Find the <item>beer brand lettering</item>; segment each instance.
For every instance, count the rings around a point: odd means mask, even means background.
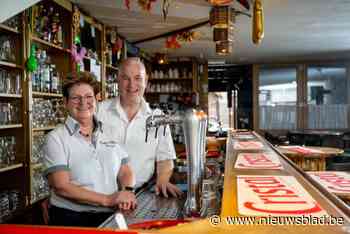
[[[263,149],[263,144],[261,142],[257,141],[239,141],[238,143],[238,141],[234,143],[234,149]]]
[[[331,192],[336,193],[340,193],[345,194],[349,193],[350,195],[350,174],[346,172],[340,172],[326,171],[324,172],[309,172],[310,175],[323,186]]]
[[[235,168],[244,169],[281,169],[283,168],[278,158],[275,154],[259,153],[243,153],[239,154],[236,161]]]
[[[325,214],[325,211],[321,207],[306,191],[297,181],[294,177],[290,176],[237,176],[238,195],[239,213],[243,215],[292,215],[311,214],[316,216]]]

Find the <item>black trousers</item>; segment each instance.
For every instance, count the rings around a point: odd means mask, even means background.
[[[101,212],[97,213],[87,212],[77,212],[72,210],[61,208],[54,206],[51,205],[49,209],[49,223],[50,225],[59,226],[68,226],[91,227],[97,227],[101,224],[109,217],[114,213],[110,212]]]

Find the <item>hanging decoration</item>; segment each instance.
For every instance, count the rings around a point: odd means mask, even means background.
[[[80,12],[77,6],[75,4],[73,7],[72,24],[73,34],[74,38],[80,34]]]
[[[248,1],[249,0],[237,0],[240,4],[248,10],[250,10],[250,5]]]
[[[127,9],[130,10],[130,0],[124,0],[124,3]]]
[[[26,67],[29,72],[33,72],[37,69],[38,65],[38,62],[36,56],[36,48],[34,44],[32,44],[29,58],[28,59],[26,65]]]
[[[181,48],[181,46],[177,39],[177,34],[176,34],[174,35],[173,35],[167,38],[165,43],[165,47],[171,49],[176,49]]]
[[[170,5],[172,1],[173,0],[163,0],[162,4],[163,20],[166,21]]]
[[[260,44],[264,36],[264,24],[263,9],[262,5],[261,0],[255,0],[254,3],[253,11],[252,30],[253,33],[252,38],[254,44]]]
[[[152,3],[156,2],[158,0],[138,0],[138,2],[139,6],[143,9],[142,10],[150,12],[148,11],[150,11],[152,7]]]
[[[183,32],[182,32],[177,35],[177,39],[180,41],[187,42],[193,42],[191,41],[196,40],[200,38],[201,34],[199,32],[193,31],[185,31]]]
[[[72,46],[71,54],[74,62],[75,62],[77,67],[76,71],[78,72],[80,71],[82,66],[83,66],[83,62],[84,56],[85,56],[87,51],[86,48],[81,46],[80,36],[76,36],[74,39],[74,43]]]
[[[119,37],[118,36],[114,44],[113,45],[112,50],[113,54],[120,52],[123,46],[123,40]]]
[[[208,0],[208,2],[212,5],[220,6],[221,5],[227,5],[232,4],[230,3],[234,0]]]

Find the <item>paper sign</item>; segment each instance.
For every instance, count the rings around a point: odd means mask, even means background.
[[[325,210],[320,205],[303,187],[293,176],[266,176],[248,175],[246,176],[237,176],[238,209],[240,215],[255,216],[291,216],[310,215],[320,217],[327,214]]]
[[[280,146],[280,148],[283,148],[289,150],[287,151],[291,151],[302,154],[322,154],[323,152],[319,150],[315,149],[312,149],[307,147],[297,146]]]
[[[277,155],[272,153],[239,153],[235,164],[235,168],[240,169],[275,169],[279,170],[283,169],[283,168]]]
[[[322,171],[318,172],[308,172],[313,179],[315,180],[328,190],[333,193],[338,194],[346,194],[350,195],[350,174],[346,172],[334,171]]]
[[[258,141],[238,141],[234,142],[234,149],[240,150],[243,149],[255,149],[253,150],[263,149],[263,147],[264,147],[262,143]]]

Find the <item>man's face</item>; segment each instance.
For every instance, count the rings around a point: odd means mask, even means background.
[[[96,100],[94,94],[93,88],[89,85],[87,84],[81,83],[73,86],[69,91],[69,97],[65,100],[65,104],[67,109],[69,113],[73,118],[79,122],[84,119],[92,119],[94,112],[95,114],[96,106]]]
[[[118,77],[118,87],[122,102],[123,101],[128,100],[137,103],[139,103],[144,94],[147,84],[146,72],[145,71],[140,64],[139,64],[135,62],[132,62],[125,64]]]

